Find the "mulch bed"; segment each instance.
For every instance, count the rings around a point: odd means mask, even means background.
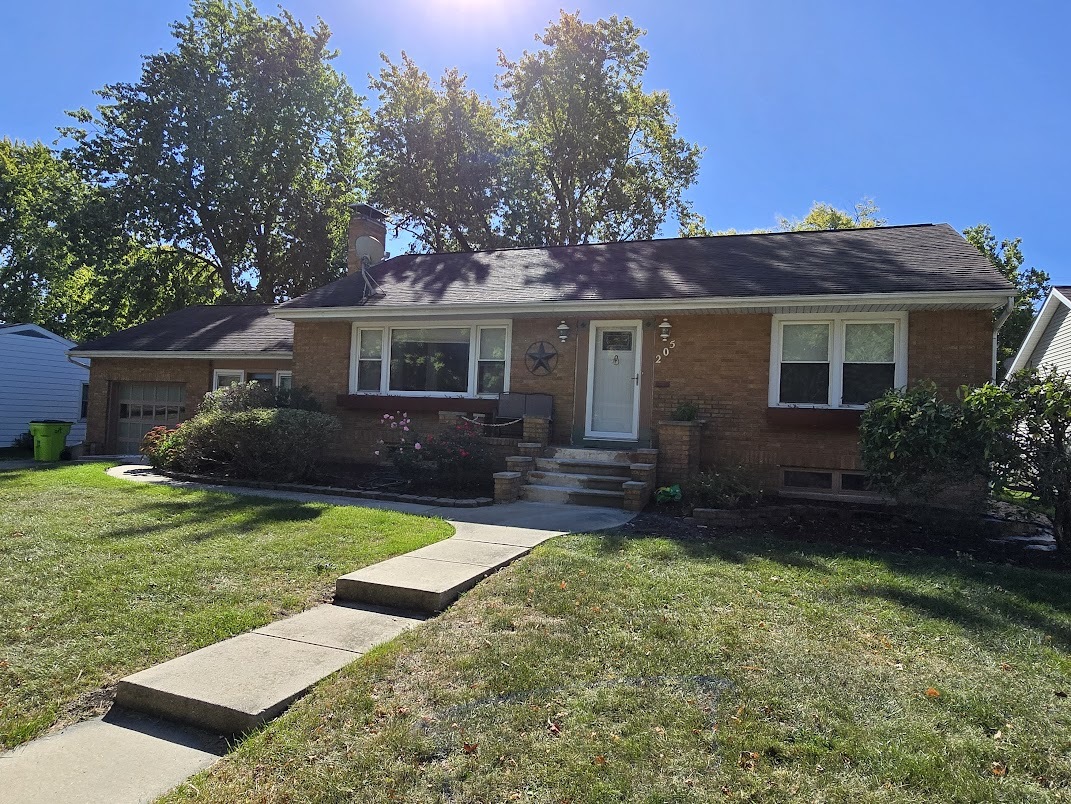
[[[741,527],[727,527],[694,519],[681,509],[671,513],[654,504],[619,530],[639,536],[660,536],[684,540],[709,540],[728,535],[756,533],[802,544],[820,544],[969,559],[1071,572],[1071,561],[1065,551],[1045,552],[1024,550],[1022,545],[990,542],[994,532],[983,521],[964,517],[926,522],[915,521],[887,509],[825,503],[809,505],[795,501],[791,504],[768,504],[760,521],[751,522]]]
[[[328,486],[365,491],[405,494],[414,494],[441,498],[472,499],[493,496],[494,488],[489,474],[486,484],[458,489],[435,484],[431,481],[418,483],[413,483],[401,477],[389,467],[370,464],[347,464],[330,464],[325,468],[319,481]]]

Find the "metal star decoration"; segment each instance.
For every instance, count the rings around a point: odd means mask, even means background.
[[[558,353],[554,346],[547,342],[541,341],[531,345],[525,354],[526,366],[531,373],[538,376],[546,375],[553,372],[558,357]]]

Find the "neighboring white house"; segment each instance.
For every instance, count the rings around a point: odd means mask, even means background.
[[[1026,367],[1036,367],[1044,365],[1055,366],[1061,370],[1071,372],[1071,286],[1060,286],[1052,289],[1031,329],[1009,367],[1009,374]]]
[[[4,378],[3,389],[0,393],[0,447],[8,447],[19,435],[28,431],[30,420],[53,419],[75,422],[66,443],[73,446],[84,441],[89,374],[88,369],[69,361],[65,352],[75,347],[75,343],[34,324],[0,324],[0,374]]]

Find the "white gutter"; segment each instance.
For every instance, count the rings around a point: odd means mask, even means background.
[[[287,320],[318,319],[344,319],[348,320],[385,318],[495,314],[499,317],[520,314],[572,315],[579,314],[593,315],[623,311],[647,312],[704,311],[744,309],[857,305],[935,305],[964,304],[994,309],[1006,302],[1007,293],[991,291],[947,291],[929,293],[831,294],[796,296],[708,297],[661,299],[579,300],[572,301],[494,302],[467,304],[416,304],[404,305],[376,304],[342,307],[293,308],[275,307],[270,309],[271,315]]]
[[[183,351],[98,350],[100,351],[80,351],[74,352],[73,357],[95,358],[154,358],[221,360],[246,360],[250,359],[269,360],[290,360],[293,356],[292,351],[256,352]],[[72,357],[72,353],[68,352],[68,357]]]
[[[65,355],[66,359],[72,364],[85,369],[88,370],[90,369],[90,365],[81,363],[77,361],[74,357],[72,357],[70,352],[66,352]]]
[[[998,370],[998,338],[1000,330],[1014,311],[1016,296],[1008,296],[1003,310],[995,323],[992,338],[992,367],[991,378],[996,383]]]

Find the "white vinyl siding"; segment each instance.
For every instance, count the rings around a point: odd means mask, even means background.
[[[1055,312],[1046,327],[1032,353],[1029,362],[1030,366],[1053,365],[1065,371],[1071,371],[1071,310],[1062,304]]]
[[[57,419],[75,423],[67,439],[67,445],[77,445],[85,440],[85,421],[80,419],[82,385],[89,380],[89,370],[69,362],[65,354],[74,344],[45,336],[19,334],[18,328],[9,328],[15,331],[0,330],[0,370],[4,384],[0,399],[0,447],[8,447],[17,436],[28,431],[28,422],[37,419]]]

